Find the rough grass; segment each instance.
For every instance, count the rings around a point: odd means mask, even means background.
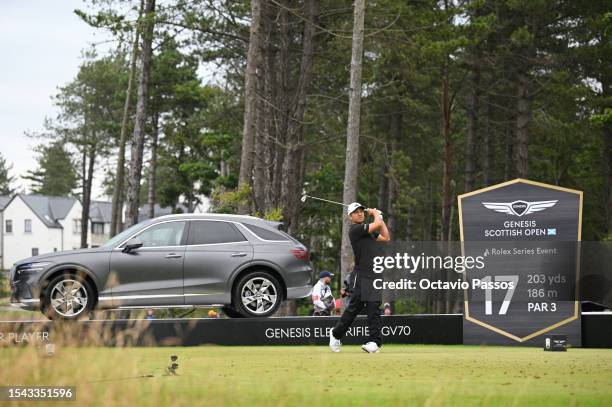
[[[9,285],[9,279],[8,272],[0,269],[0,306],[3,305],[8,305],[9,301],[10,288]]]
[[[612,406],[612,349],[570,349],[567,353],[546,352],[535,348],[448,346],[416,346],[386,345],[380,354],[364,354],[358,346],[345,346],[341,354],[333,354],[322,346],[284,347],[232,347],[210,346],[179,348],[59,348],[53,357],[46,357],[34,347],[0,349],[0,385],[77,385],[77,405],[111,405],[140,406],[245,405],[250,406],[269,405],[360,406],[457,405]],[[169,364],[171,354],[179,355],[179,376],[163,376],[164,368]],[[142,375],[154,375],[149,378],[137,378]]]

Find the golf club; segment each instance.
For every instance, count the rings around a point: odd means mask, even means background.
[[[349,205],[334,201],[316,197],[305,194],[303,194],[301,198],[301,202],[304,203],[308,198],[317,200],[343,206],[348,207]],[[382,216],[382,212],[378,209],[378,213]],[[368,207],[366,210],[369,209]]]
[[[317,200],[335,204],[340,205],[347,207],[348,207],[348,205],[334,201],[316,197],[304,194],[301,198],[301,202],[304,203],[309,198]]]

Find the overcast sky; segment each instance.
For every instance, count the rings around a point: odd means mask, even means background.
[[[100,43],[108,38],[102,33],[96,33],[72,12],[77,8],[86,8],[81,0],[0,0],[0,152],[13,166],[12,175],[19,177],[27,171],[36,168],[35,155],[31,149],[37,142],[24,136],[24,132],[42,130],[45,117],[55,117],[57,112],[52,103],[51,96],[57,92],[57,87],[69,82],[77,74],[80,61],[81,51],[87,48],[93,43]],[[27,187],[27,183],[20,178],[14,184],[20,191]],[[101,189],[97,184],[93,194],[99,197]]]

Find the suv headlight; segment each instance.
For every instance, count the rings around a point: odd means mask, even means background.
[[[21,265],[16,268],[16,270],[15,274],[18,275],[25,273],[31,273],[38,272],[43,270],[51,264],[51,262],[36,262],[34,263],[29,263]]]

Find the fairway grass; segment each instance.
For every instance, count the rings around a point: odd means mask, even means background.
[[[331,354],[325,346],[281,347],[223,347],[219,346],[150,348],[58,348],[54,357],[45,357],[34,348],[0,348],[0,385],[76,385],[78,402],[52,403],[53,406],[65,405],[186,406],[283,406],[304,405],[322,407],[335,406],[482,405],[499,406],[612,406],[612,349],[571,349],[567,352],[545,352],[539,348],[447,346],[386,345],[380,354],[366,354],[357,346],[345,346],[339,354]],[[163,376],[164,368],[170,364],[170,355],[178,355],[179,376]],[[154,375],[144,378],[137,376]]]

